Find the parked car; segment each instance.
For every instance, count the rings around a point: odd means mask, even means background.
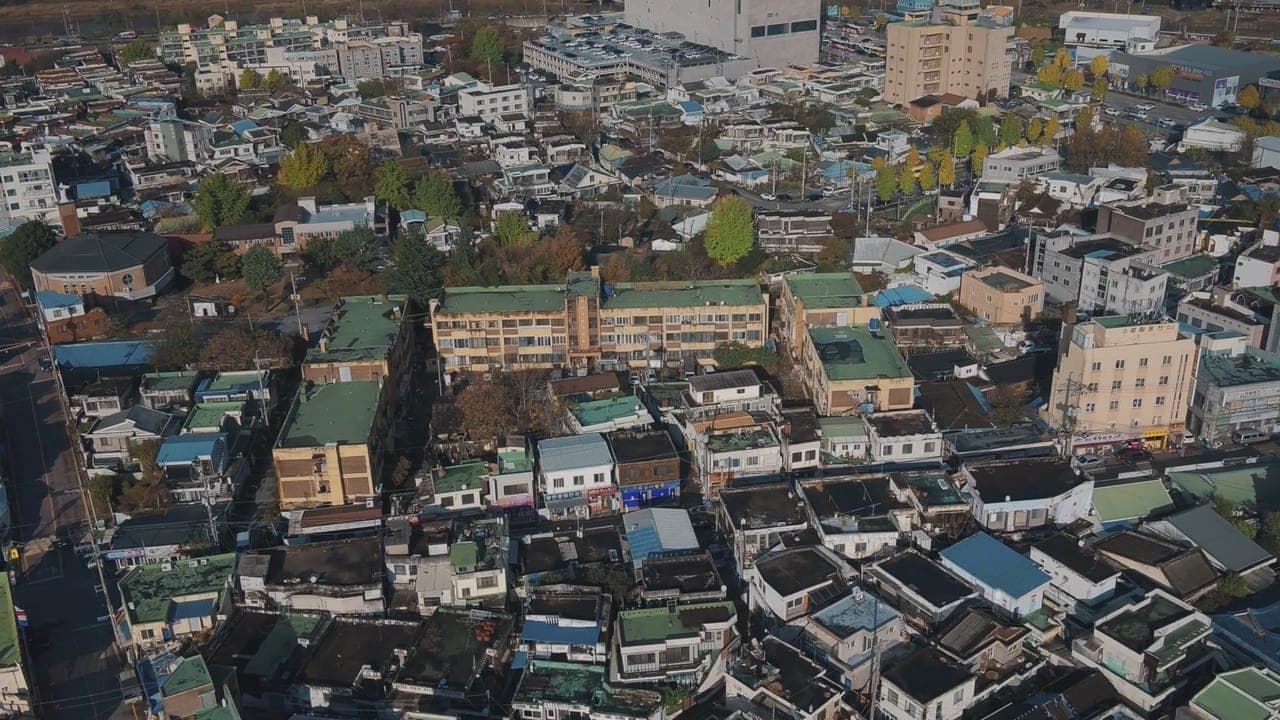
[[[1142,103],[1134,106],[1136,110],[1146,111],[1150,111],[1155,109],[1155,105],[1150,103]]]
[[[1157,125],[1161,127],[1171,128],[1175,127],[1176,123],[1175,121],[1167,117],[1160,117],[1156,122]]]
[[[1203,112],[1209,110],[1208,106],[1203,103],[1197,102],[1189,104],[1188,108],[1196,112]]]
[[[629,381],[632,386],[638,386],[641,382],[641,377],[639,373],[633,370],[629,375]]]
[[[50,357],[46,354],[42,354],[37,361],[40,368],[45,371],[51,371],[53,368],[53,363]]]
[[[1117,451],[1113,456],[1120,460],[1129,463],[1134,463],[1144,461],[1150,459],[1151,452],[1142,448],[1127,447]]]
[[[1242,429],[1232,432],[1232,439],[1234,443],[1244,445],[1260,443],[1270,439],[1270,435],[1259,430],[1255,429]]]
[[[1112,107],[1108,107],[1104,109],[1104,115],[1112,117],[1118,117],[1121,115],[1121,111],[1119,109]]]
[[[777,200],[777,196],[771,193],[761,193],[760,198],[766,201],[773,201]]]
[[[1102,458],[1096,454],[1086,453],[1073,457],[1073,463],[1078,470],[1087,470],[1096,468],[1101,466],[1105,463]]]
[[[793,197],[790,194],[782,193],[777,195],[776,200],[780,202],[789,202],[793,201]]]

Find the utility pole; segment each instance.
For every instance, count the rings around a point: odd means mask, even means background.
[[[300,297],[297,290],[294,271],[290,269],[291,296],[295,309],[297,319],[299,335],[305,340],[308,340],[308,334],[301,315],[300,304]]]

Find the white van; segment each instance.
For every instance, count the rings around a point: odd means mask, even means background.
[[[1232,438],[1235,443],[1243,445],[1259,443],[1270,439],[1270,434],[1254,429],[1235,430],[1232,434]]]

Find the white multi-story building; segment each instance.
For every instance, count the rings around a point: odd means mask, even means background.
[[[724,52],[751,58],[764,67],[784,68],[789,65],[805,65],[818,61],[819,39],[819,5],[803,0],[709,0],[705,3],[676,0],[639,0],[626,4],[626,24],[660,33],[676,32],[691,42],[709,45]]]
[[[149,160],[161,162],[177,162],[188,161],[196,163],[203,163],[211,157],[213,151],[215,128],[204,123],[175,119],[151,121],[144,130],[144,138]]]
[[[0,190],[3,194],[4,204],[0,214],[0,227],[15,225],[31,220],[38,220],[60,227],[57,209],[56,184],[49,151],[43,148],[37,148],[28,152],[0,154]]]
[[[516,84],[497,86],[482,84],[475,87],[464,89],[458,93],[459,114],[465,116],[478,116],[487,122],[500,116],[513,113],[527,115],[529,104],[528,93],[524,86]]]

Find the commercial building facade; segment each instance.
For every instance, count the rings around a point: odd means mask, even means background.
[[[1127,88],[1135,88],[1135,80],[1140,76],[1150,77],[1157,68],[1168,68],[1172,74],[1172,79],[1165,93],[1169,99],[1217,106],[1225,102],[1234,102],[1240,90],[1280,70],[1280,57],[1269,53],[1246,52],[1209,45],[1193,44],[1138,53],[1118,52],[1112,54],[1109,69],[1110,77],[1118,80]]]
[[[678,32],[692,42],[708,45],[722,51],[750,58],[766,68],[810,64],[817,61],[820,38],[819,5],[807,0],[708,0],[706,5],[675,0],[640,0],[626,5],[626,24],[660,33]]]
[[[1046,412],[1048,421],[1071,434],[1071,447],[1077,451],[1091,446],[1114,445],[1136,441],[1160,448],[1179,441],[1184,431],[1184,419],[1196,356],[1195,341],[1181,337],[1176,322],[1118,315],[1101,317],[1070,327],[1070,339],[1059,359]]]
[[[940,24],[924,21],[890,23],[887,28],[886,74],[884,92],[886,101],[905,104],[926,95],[938,96],[950,93],[973,99],[983,99],[1008,96],[1011,77],[1011,62],[1005,48],[1013,34],[1013,27],[998,25],[956,13],[948,13],[948,19],[956,18],[960,24]]]

